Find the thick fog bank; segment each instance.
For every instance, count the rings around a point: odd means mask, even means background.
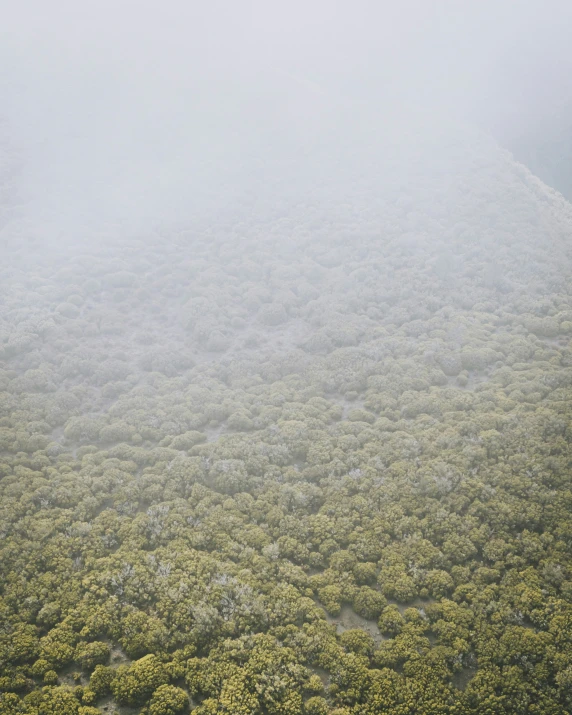
[[[47,234],[61,237],[119,229],[124,234],[157,225],[187,223],[221,214],[280,209],[327,179],[352,192],[352,177],[344,175],[347,159],[359,144],[361,162],[369,147],[392,143],[386,127],[389,117],[432,135],[435,122],[450,130],[447,121],[470,123],[490,132],[559,189],[566,185],[565,169],[543,168],[555,158],[545,147],[555,112],[571,95],[571,54],[566,43],[572,12],[566,3],[497,3],[463,4],[409,2],[397,9],[386,3],[289,5],[281,10],[254,2],[235,7],[219,2],[204,8],[171,2],[160,11],[151,4],[103,3],[80,10],[62,0],[48,8],[32,1],[10,9],[2,36],[0,82],[6,135],[20,157],[19,203],[26,204],[26,218],[36,220]],[[383,167],[376,167],[375,181],[383,175]],[[333,156],[341,157],[338,167],[330,161]],[[559,133],[565,134],[566,112]]]

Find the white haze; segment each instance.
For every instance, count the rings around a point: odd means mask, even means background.
[[[507,144],[539,126],[572,100],[572,8],[568,2],[497,1],[335,2],[292,3],[252,2],[136,2],[101,0],[87,4],[67,1],[4,3],[0,33],[0,85],[5,132],[11,152],[16,149],[23,167],[19,184],[23,213],[40,221],[53,236],[85,234],[111,224],[133,232],[155,224],[183,223],[248,204],[253,210],[285,200],[312,182],[321,156],[341,151],[358,135],[365,141],[383,141],[380,128],[414,115],[422,127],[426,117],[445,117],[476,124]]]

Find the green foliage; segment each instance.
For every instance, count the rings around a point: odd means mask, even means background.
[[[74,652],[74,645],[76,637],[71,629],[65,628],[54,628],[44,637],[40,639],[40,653],[41,657],[51,663],[54,667],[59,668],[69,663],[73,660]]]
[[[149,711],[149,715],[176,715],[185,711],[188,706],[188,698],[184,690],[174,686],[165,684],[158,687],[153,694],[150,702]]]
[[[96,665],[103,665],[108,662],[110,655],[110,650],[108,644],[98,641],[88,643],[80,642],[76,647],[74,655],[74,660],[86,670],[93,670]]]
[[[115,670],[107,666],[100,665],[96,665],[94,670],[89,679],[89,690],[94,693],[96,697],[101,697],[111,692],[111,687],[116,675]],[[84,700],[85,698],[85,691],[84,693]]]
[[[43,677],[45,673],[51,669],[50,663],[45,659],[41,658],[34,662],[34,663],[31,667],[31,672],[34,676]]]
[[[568,239],[572,232],[569,206],[480,137],[444,148],[441,171],[424,174],[422,141],[412,133],[407,187],[381,162],[390,179],[381,191],[358,178],[351,202],[303,203],[255,225],[223,215],[182,241],[134,239],[129,249],[101,244],[64,260],[57,252],[9,250],[0,267],[3,290],[0,337],[0,712],[34,715],[91,715],[99,705],[139,707],[146,714],[186,712],[189,692],[196,714],[233,713],[372,715],[559,715],[572,710],[572,529],[570,404],[572,308]]]
[[[324,690],[324,686],[321,678],[316,674],[312,674],[308,680],[305,687],[305,690],[311,693],[320,693]]]
[[[357,583],[360,585],[371,585],[375,583],[377,574],[377,569],[376,564],[365,562],[367,563],[360,562],[355,565],[353,569],[353,573]]]
[[[318,591],[318,596],[325,609],[332,615],[338,615],[341,609],[343,593],[340,587],[334,584],[325,586]]]
[[[168,682],[169,678],[165,665],[153,654],[149,654],[127,666],[120,666],[117,670],[111,683],[111,691],[119,703],[134,706],[146,702],[155,690]]]
[[[47,685],[56,685],[58,682],[58,677],[57,673],[53,670],[47,670],[43,675],[43,682]]]
[[[367,586],[362,586],[357,592],[353,600],[353,605],[355,612],[367,619],[377,620],[388,602],[381,593]]]
[[[24,704],[19,697],[19,696],[14,693],[0,693],[0,711],[5,715],[19,715],[26,712],[26,709]]]
[[[400,602],[405,603],[412,601],[417,596],[417,590],[415,580],[403,570],[399,568],[382,569],[379,579],[383,595],[390,599],[394,599]]]
[[[389,605],[384,608],[379,620],[378,624],[381,632],[390,635],[396,635],[400,633],[405,624],[405,620],[396,605]]]
[[[45,687],[40,691],[35,691],[24,697],[24,701],[27,711],[31,715],[78,715],[79,711],[80,705],[72,690],[65,686],[58,686],[56,687]]]
[[[330,711],[327,701],[323,697],[315,696],[308,699],[304,704],[304,711],[305,715],[327,715]]]
[[[369,656],[373,654],[374,648],[374,642],[371,635],[360,629],[351,629],[343,632],[340,638],[342,646],[349,651],[362,655]]]

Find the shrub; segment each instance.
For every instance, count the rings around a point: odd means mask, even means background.
[[[149,708],[150,715],[176,715],[184,711],[188,706],[189,701],[186,692],[180,688],[170,685],[165,684],[158,687],[153,694]]]
[[[387,604],[387,601],[381,593],[368,586],[362,586],[355,595],[353,602],[354,611],[366,619],[373,620],[378,619],[381,613]]]
[[[108,645],[100,641],[96,641],[89,643],[79,643],[76,647],[74,655],[74,660],[81,665],[81,667],[87,670],[93,670],[96,665],[103,665],[108,662],[110,654],[110,650]]]
[[[117,671],[115,677],[111,683],[111,691],[120,704],[135,706],[148,700],[155,690],[168,682],[169,678],[167,670],[162,662],[154,654],[149,654],[127,666],[120,666]]]

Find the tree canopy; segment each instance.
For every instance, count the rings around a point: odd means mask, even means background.
[[[366,175],[351,174],[353,189],[346,202],[328,200],[318,181],[306,202],[236,218],[220,215],[211,224],[91,246],[71,256],[43,244],[33,254],[14,239],[0,268],[3,301],[0,329],[0,712],[33,715],[91,715],[110,705],[146,715],[211,714],[327,715],[559,715],[572,709],[572,512],[570,428],[572,304],[571,259],[572,207],[482,136],[439,138],[440,155],[427,170],[427,153],[436,151],[411,135],[407,147],[407,172],[392,155],[371,154]],[[387,168],[384,182],[375,182],[377,161]]]

